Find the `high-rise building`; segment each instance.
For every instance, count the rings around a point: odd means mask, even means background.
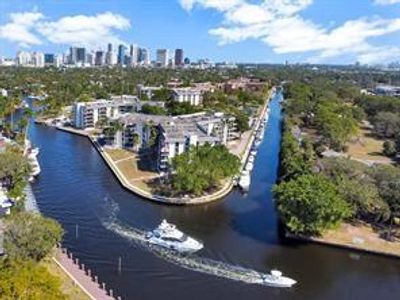
[[[183,49],[176,49],[175,52],[174,62],[175,66],[179,67],[183,65],[184,63],[184,58]]]
[[[125,63],[126,50],[127,50],[126,46],[125,46],[121,44],[120,46],[119,44],[118,51],[118,56],[117,63],[120,65],[124,65]]]
[[[85,64],[87,62],[86,58],[87,60],[86,49],[84,48],[76,48],[76,62],[79,63]]]
[[[75,47],[71,47],[70,50],[68,62],[70,64],[76,64],[77,60],[77,48]]]
[[[130,63],[129,65],[133,67],[134,66],[136,66],[139,61],[139,47],[136,45],[132,44],[131,46],[130,44],[130,53],[129,51],[130,59]]]
[[[103,66],[105,63],[105,55],[104,51],[96,51],[95,54],[95,60],[94,64],[97,66]]]
[[[53,54],[46,53],[48,54],[44,54],[44,62],[46,66],[50,66],[55,64],[55,55]]]
[[[156,60],[157,66],[162,67],[167,67],[168,65],[168,50],[166,49],[157,49],[156,56]]]
[[[150,53],[148,49],[144,48],[140,48],[139,51],[139,63],[143,65],[149,65],[150,63]]]
[[[18,51],[20,52],[17,52],[16,60],[16,64],[19,66],[28,66],[32,64],[32,57],[31,53],[23,51]]]
[[[113,45],[110,43],[109,43],[107,48],[107,52],[113,52]]]
[[[34,67],[43,68],[45,66],[45,62],[44,53],[40,52],[34,52],[32,56],[33,60],[33,65]]]

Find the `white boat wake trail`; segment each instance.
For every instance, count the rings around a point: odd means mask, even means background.
[[[109,199],[106,199],[109,205],[108,210],[109,216],[106,218],[101,218],[103,225],[109,230],[141,246],[145,249],[153,253],[159,257],[181,267],[194,271],[234,280],[252,284],[269,285],[260,281],[261,275],[266,275],[254,270],[241,267],[208,258],[201,257],[194,254],[184,254],[158,246],[148,244],[145,238],[145,231],[140,230],[129,226],[117,220],[116,215],[119,209],[117,204]]]

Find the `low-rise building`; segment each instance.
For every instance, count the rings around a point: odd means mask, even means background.
[[[374,92],[376,95],[385,96],[400,97],[400,87],[396,86],[384,85],[378,85],[374,90]]]
[[[172,93],[173,101],[181,103],[185,103],[186,102],[191,104],[192,105],[197,106],[201,104],[202,102],[202,92],[199,90],[195,88],[187,87],[183,87],[185,88],[178,88],[172,89]]]
[[[138,84],[136,88],[137,92],[137,96],[141,99],[144,97],[147,97],[147,99],[152,99],[153,96],[155,91],[157,91],[163,89],[163,87],[161,86],[145,86],[141,84]]]
[[[171,159],[177,155],[181,154],[186,151],[192,146],[198,146],[208,143],[212,145],[219,144],[226,144],[230,141],[238,138],[239,134],[237,130],[236,121],[234,117],[224,115],[223,113],[207,113],[204,112],[195,114],[172,117],[168,116],[149,115],[134,113],[128,113],[123,115],[118,118],[118,122],[121,126],[119,131],[104,129],[105,140],[109,146],[118,147],[136,151],[153,148],[157,154],[157,166],[159,171],[168,171]]]
[[[241,77],[239,78],[230,80],[225,83],[224,89],[226,93],[231,93],[237,91],[241,91],[239,90],[250,92],[262,92],[265,87],[267,83],[257,79]]]
[[[108,119],[115,119],[124,113],[136,111],[138,103],[137,97],[133,96],[118,96],[121,98],[114,98],[114,100],[106,100],[102,99],[91,102],[78,102],[74,104],[73,109],[73,124],[75,128],[83,129],[94,128],[99,121],[105,121]]]

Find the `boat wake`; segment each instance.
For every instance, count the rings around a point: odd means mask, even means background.
[[[109,230],[134,243],[140,246],[161,258],[180,267],[190,270],[216,276],[232,280],[239,281],[246,283],[253,284],[269,285],[269,284],[260,280],[262,276],[268,275],[254,270],[233,265],[228,263],[199,256],[195,254],[185,254],[159,246],[148,244],[145,238],[146,232],[127,225],[123,223],[116,218],[118,207],[115,202],[111,202],[110,213],[108,218],[102,220],[103,225]]]

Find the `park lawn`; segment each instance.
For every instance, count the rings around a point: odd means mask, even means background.
[[[348,143],[348,155],[356,159],[374,161],[378,161],[376,162],[391,164],[391,159],[387,157],[383,154],[383,145],[384,141],[374,137],[374,136],[370,129],[364,127],[360,129],[360,134],[358,139]]]
[[[382,252],[390,254],[399,255],[400,257],[400,242],[390,242],[380,237],[380,233],[371,226],[367,224],[359,222],[355,224],[345,223],[340,226],[340,228],[326,231],[322,236],[320,240],[340,245],[345,245],[355,247],[372,251]]]
[[[124,149],[108,149],[104,150],[111,158],[114,162],[115,161],[122,159],[125,159],[134,156],[134,153]]]
[[[136,157],[128,159],[116,163],[116,164],[118,168],[124,175],[128,180],[135,179],[143,177],[155,176],[158,174],[157,173],[145,170],[140,170],[137,165],[138,161]]]
[[[68,299],[75,300],[91,300],[72,280],[50,257],[48,257],[39,263],[45,266],[50,273],[60,279],[61,285],[61,289],[62,293],[66,295]]]
[[[152,193],[153,189],[152,188],[148,183],[148,179],[143,179],[139,180],[130,180],[130,183],[134,186],[141,189],[142,190],[147,192]]]

